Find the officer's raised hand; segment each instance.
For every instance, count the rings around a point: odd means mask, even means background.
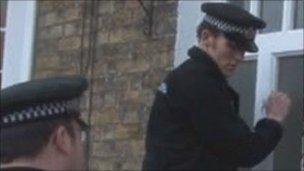
[[[267,118],[275,120],[281,123],[287,116],[288,115],[291,102],[290,98],[284,93],[280,92],[271,92],[271,94],[269,95],[267,103],[265,105],[266,112],[267,114]]]

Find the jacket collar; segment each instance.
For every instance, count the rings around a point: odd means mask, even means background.
[[[209,71],[208,73],[215,77],[223,85],[223,89],[224,87],[232,94],[230,94],[234,100],[234,105],[233,103],[236,113],[240,112],[239,111],[239,96],[237,92],[228,84],[227,80],[220,70],[218,66],[206,52],[195,46],[193,46],[193,47],[189,49],[188,54],[189,55],[191,59],[199,61],[203,63],[205,68]]]
[[[204,65],[209,72],[219,80],[226,84],[227,84],[227,81],[225,77],[220,70],[218,66],[208,54],[204,51],[196,46],[194,46],[188,50],[188,54],[191,59],[200,61],[205,64]]]

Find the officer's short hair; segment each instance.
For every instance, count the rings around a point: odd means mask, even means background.
[[[220,30],[216,27],[203,20],[197,27],[197,35],[196,35],[198,40],[200,40],[202,35],[201,35],[203,30],[207,29],[208,30],[212,32],[210,33],[213,33],[216,37],[220,32]]]
[[[49,142],[50,137],[57,127],[60,125],[64,126],[73,141],[75,138],[75,133],[73,127],[71,118],[63,118],[49,121],[42,121],[20,125],[13,127],[8,128],[1,130],[1,163],[7,163],[11,162],[15,159],[22,157],[26,157],[33,158],[37,156]]]

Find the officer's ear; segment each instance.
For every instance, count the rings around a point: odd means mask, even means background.
[[[214,45],[215,38],[216,38],[215,34],[211,31],[207,29],[203,29],[201,33],[200,42],[201,45],[203,45],[203,47],[207,47],[207,48]]]
[[[57,150],[64,154],[68,154],[72,152],[73,148],[73,142],[72,138],[69,133],[67,129],[62,125],[61,125],[57,127],[53,133],[51,140],[53,144],[56,149]]]
[[[204,29],[203,31],[202,29],[201,37],[201,41],[205,41],[209,38],[210,34],[209,30]]]

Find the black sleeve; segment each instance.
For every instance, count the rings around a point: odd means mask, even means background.
[[[251,131],[244,121],[234,112],[229,101],[224,95],[220,87],[211,79],[204,79],[198,78],[194,80],[191,78],[182,83],[177,83],[182,87],[179,87],[180,96],[183,101],[183,105],[185,105],[191,116],[194,127],[200,137],[203,148],[210,153],[229,163],[238,167],[251,167],[257,164],[267,157],[272,152],[282,136],[282,129],[280,124],[274,120],[266,119],[260,120],[256,125],[254,131]]]

